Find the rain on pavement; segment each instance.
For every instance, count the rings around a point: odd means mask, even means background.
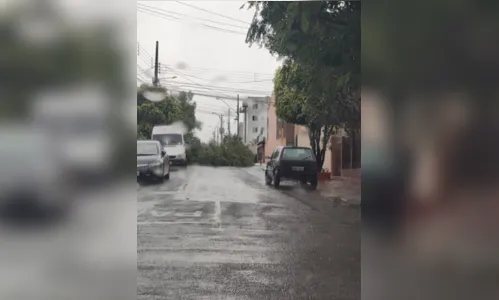
[[[137,295],[139,299],[360,299],[360,239],[359,234],[360,212],[351,208],[335,207],[328,204],[328,209],[319,209],[307,204],[311,201],[326,201],[314,198],[317,194],[299,191],[300,187],[284,186],[279,190],[264,185],[263,174],[259,177],[245,169],[191,166],[172,171],[171,178],[163,184],[147,183],[138,184],[137,199]]]

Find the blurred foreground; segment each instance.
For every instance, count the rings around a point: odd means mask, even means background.
[[[363,46],[362,147],[362,215],[364,226],[362,257],[362,296],[366,299],[496,299],[499,294],[497,282],[499,271],[499,236],[497,232],[499,216],[499,139],[499,111],[497,107],[499,62],[497,58],[499,29],[497,2],[485,1],[478,7],[467,1],[454,2],[444,1],[394,2],[382,1],[372,5],[366,3],[363,8]]]
[[[135,192],[125,190],[136,185],[127,176],[133,173],[135,130],[135,70],[128,71],[128,61],[134,61],[135,26],[135,3],[113,5],[110,1],[86,3],[74,1],[7,1],[3,7],[0,28],[2,39],[0,50],[0,171],[0,258],[1,274],[0,299],[136,299],[136,227]]]

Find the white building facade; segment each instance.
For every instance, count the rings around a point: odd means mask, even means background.
[[[246,138],[242,137],[245,144],[250,145],[254,145],[255,150],[257,142],[267,137],[268,123],[268,106],[270,102],[270,97],[249,97],[242,103],[247,105],[247,110],[245,116],[246,120],[246,124],[245,133]]]

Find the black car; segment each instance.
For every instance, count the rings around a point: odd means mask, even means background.
[[[141,140],[143,141],[137,141],[137,179],[142,178],[154,178],[162,182],[165,178],[168,180],[170,176],[170,163],[169,159],[164,150],[162,150],[161,144],[157,141]]]
[[[318,170],[315,157],[311,148],[303,147],[298,147],[286,146],[284,147],[277,147],[268,161],[265,172],[265,181],[267,185],[273,184],[275,187],[279,187],[281,181],[286,180],[295,181],[299,181],[304,184],[309,183],[314,190],[317,186],[318,182]]]

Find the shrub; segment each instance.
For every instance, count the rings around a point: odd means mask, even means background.
[[[217,144],[213,141],[206,143],[197,143],[195,138],[193,143],[191,143],[187,153],[189,162],[201,165],[220,166],[228,166],[243,167],[252,166],[254,163],[254,155],[248,147],[244,145],[239,137],[235,136],[225,136],[220,144]]]

